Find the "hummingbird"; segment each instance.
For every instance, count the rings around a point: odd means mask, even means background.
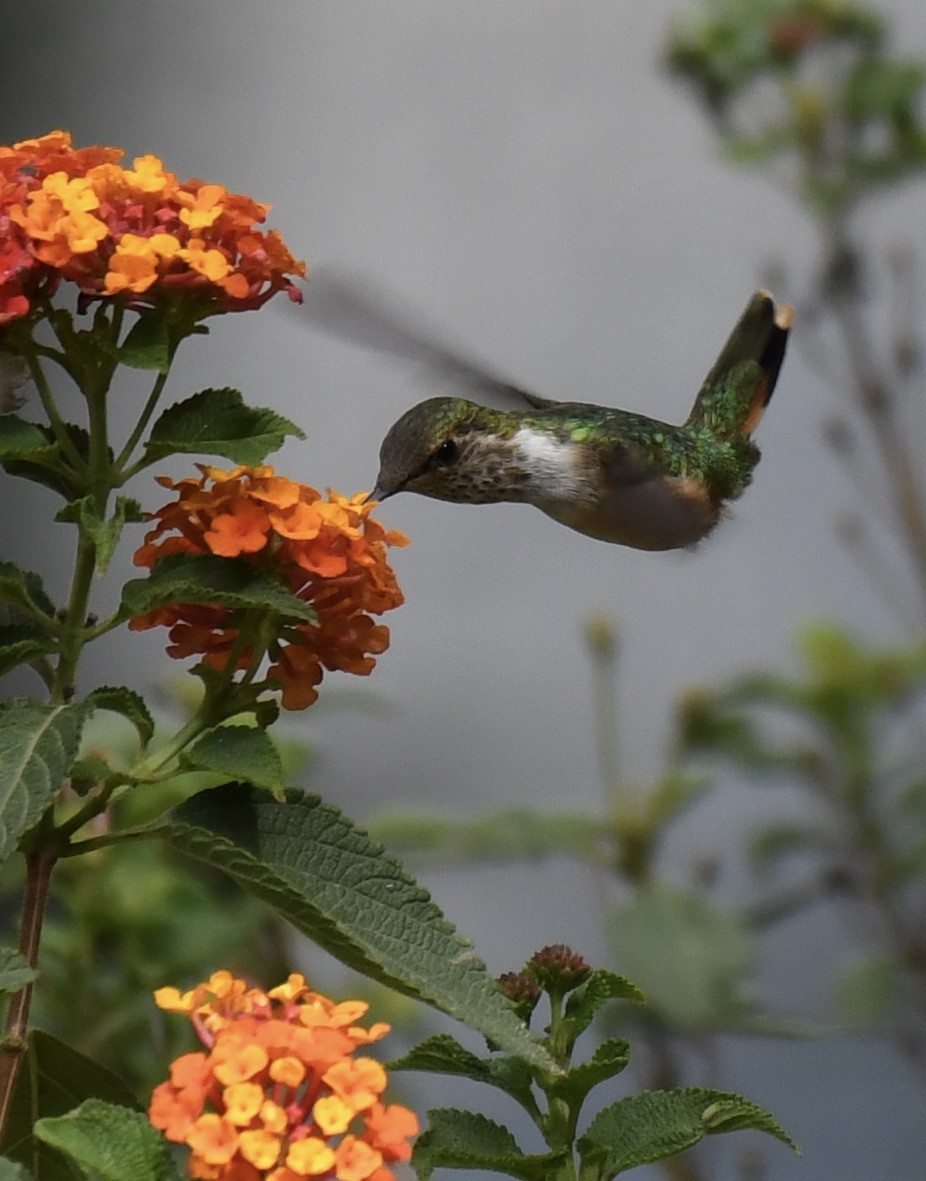
[[[514,385],[413,329],[382,305],[342,286],[328,306],[342,335],[364,336],[369,345],[408,355],[519,407],[508,411],[458,396],[432,397],[410,408],[390,427],[381,445],[379,474],[368,499],[380,501],[406,490],[444,501],[472,504],[515,502],[532,504],[563,525],[596,539],[651,552],[689,547],[710,533],[749,484],[760,454],[752,436],[773,393],[784,358],[794,311],[763,289],[753,295],[706,377],[683,424],[675,426],[635,412],[588,403],[549,399]]]

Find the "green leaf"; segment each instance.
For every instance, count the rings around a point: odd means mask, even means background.
[[[389,1070],[413,1070],[466,1077],[481,1082],[489,1081],[489,1071],[487,1062],[464,1047],[449,1034],[439,1034],[428,1037],[405,1054],[389,1063]]]
[[[134,498],[116,497],[112,515],[105,519],[99,516],[94,498],[89,496],[70,501],[56,514],[55,521],[78,524],[81,532],[96,546],[95,570],[99,576],[106,573],[126,523],[136,523],[144,519],[140,504]]]
[[[94,710],[104,710],[116,713],[127,719],[136,729],[143,748],[147,746],[154,734],[155,722],[144,699],[135,691],[124,686],[100,686],[92,691],[86,698],[88,705]]]
[[[179,1181],[180,1174],[172,1158],[166,1141],[141,1112],[91,1098],[63,1116],[42,1118],[36,1125],[35,1134],[42,1141],[77,1163],[84,1174],[95,1181]]]
[[[74,475],[70,460],[56,440],[53,430],[48,426],[30,424],[42,437],[44,444],[35,446],[17,455],[0,456],[0,464],[9,474],[32,481],[51,489],[69,501],[77,498],[87,489],[82,480]],[[89,453],[89,437],[85,429],[71,423],[64,423],[64,429],[72,447],[81,458],[86,460]]]
[[[847,82],[845,93],[846,111],[850,118],[861,120],[881,118],[887,119],[908,113],[913,116],[926,78],[926,70],[920,62],[904,62],[873,58],[859,63],[852,72]]]
[[[270,737],[264,730],[242,725],[224,725],[209,732],[180,758],[183,768],[213,772],[269,791],[282,802],[284,785],[282,757]]]
[[[831,855],[836,851],[833,840],[826,832],[809,825],[786,822],[781,822],[766,826],[749,841],[749,855],[753,868],[760,873],[768,873],[778,867],[782,861],[790,857],[809,854]]]
[[[480,1114],[452,1109],[436,1109],[428,1112],[429,1127],[419,1136],[414,1147],[411,1163],[420,1181],[428,1181],[436,1168],[487,1169],[508,1174],[524,1181],[546,1181],[555,1174],[555,1165],[563,1159],[562,1154],[546,1154],[542,1156],[528,1156],[522,1152],[509,1130]]]
[[[577,1111],[591,1089],[600,1083],[614,1077],[625,1069],[630,1059],[630,1044],[622,1038],[613,1038],[602,1042],[588,1061],[580,1063],[568,1070],[564,1077],[555,1081],[550,1090],[551,1096],[566,1100],[573,1112]]]
[[[12,854],[20,837],[38,821],[60,789],[78,752],[82,728],[88,711],[84,702],[61,706],[46,705],[22,698],[0,703],[0,864]]]
[[[37,970],[31,967],[23,956],[12,948],[0,948],[0,992],[9,994],[19,991],[28,984],[33,982],[38,976]]]
[[[11,562],[0,560],[0,602],[12,606],[32,616],[54,617],[55,607],[45,592],[40,575],[33,572],[24,570]]]
[[[532,1102],[532,1074],[526,1063],[520,1058],[501,1056],[482,1058],[468,1050],[448,1034],[438,1034],[425,1039],[406,1054],[388,1064],[390,1070],[411,1070],[462,1077],[494,1086],[515,1098],[520,1104],[530,1106]]]
[[[87,755],[80,757],[73,763],[69,779],[71,790],[82,798],[104,781],[112,773],[112,767],[108,760],[101,754],[92,750]]]
[[[29,663],[56,651],[58,646],[55,640],[43,629],[31,624],[0,625],[0,676],[21,665]]]
[[[48,446],[48,440],[42,429],[36,424],[27,421],[12,413],[0,415],[0,462],[9,458],[18,459],[26,458],[34,452],[42,450]]]
[[[590,1024],[598,1010],[607,1002],[613,1000],[627,1000],[638,1003],[644,1002],[646,996],[634,983],[622,976],[605,969],[595,969],[584,983],[577,988],[566,1000],[565,1017],[570,1021],[574,1038],[578,1037]]]
[[[81,1175],[51,1148],[33,1138],[33,1126],[40,1118],[64,1115],[86,1099],[97,1098],[125,1107],[138,1107],[135,1098],[115,1075],[50,1035],[34,1029],[29,1035],[25,1055],[13,1095],[8,1122],[0,1139],[0,1152],[30,1168],[41,1181],[72,1181]]]
[[[539,1067],[557,1073],[553,1061],[539,1043],[533,1040],[472,950],[442,915],[427,893],[403,869],[400,864],[334,808],[315,797],[301,797],[282,807],[258,791],[228,785],[198,794],[173,812],[161,831],[175,848],[223,871],[250,892],[267,901],[299,929],[347,965],[403,993],[429,1003],[483,1033],[491,1041]]]
[[[675,1022],[689,1029],[719,1028],[739,1024],[749,1008],[742,996],[742,979],[754,962],[754,939],[739,920],[715,907],[699,894],[656,884],[639,889],[631,900],[611,916],[611,935],[618,962],[643,988],[648,1004]]]
[[[138,318],[117,350],[117,355],[121,363],[129,367],[144,370],[155,370],[165,374],[169,369],[171,357],[168,328],[162,313],[158,311],[140,313]]]
[[[261,464],[268,454],[280,448],[287,437],[305,438],[304,432],[289,420],[268,409],[253,408],[246,405],[240,392],[231,388],[205,390],[167,408],[152,428],[145,450],[149,463],[173,454],[182,453],[218,455],[238,463],[253,465]]]
[[[769,1112],[733,1093],[692,1087],[670,1091],[646,1092],[621,1099],[600,1111],[578,1143],[583,1165],[593,1175],[609,1178],[640,1165],[671,1157],[696,1144],[707,1134],[752,1129],[769,1133],[796,1150],[795,1144]]]
[[[233,609],[254,608],[275,612],[283,618],[314,624],[317,618],[314,609],[243,560],[223,558],[212,555],[172,554],[161,559],[146,578],[130,580],[124,587],[120,614],[125,618],[139,616],[169,604],[205,604]]]
[[[33,1174],[28,1172],[19,1164],[5,1157],[0,1157],[0,1181],[33,1181]]]
[[[854,965],[837,982],[836,994],[840,1012],[846,1025],[854,1031],[868,1033],[884,1028],[889,1019],[900,1011],[904,992],[904,986],[898,962],[888,956],[871,956]]]
[[[649,822],[652,827],[658,830],[690,808],[712,790],[714,785],[711,779],[704,777],[697,777],[673,771],[660,780],[646,799],[646,809]]]

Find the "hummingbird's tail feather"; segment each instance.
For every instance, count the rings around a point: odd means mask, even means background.
[[[770,293],[761,289],[753,296],[703,383],[688,419],[688,425],[705,425],[722,437],[743,436],[748,438],[757,427],[774,390],[785,355],[788,337],[793,320],[793,309],[788,305],[776,306]]]

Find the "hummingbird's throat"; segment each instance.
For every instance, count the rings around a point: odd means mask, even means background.
[[[526,502],[545,507],[551,502],[568,501],[586,502],[594,497],[595,491],[589,479],[583,477],[578,460],[578,448],[532,427],[521,425],[512,434],[496,433],[490,430],[472,431],[460,438],[460,456],[453,465],[426,474],[409,485],[413,490],[441,499],[474,504],[506,502]]]

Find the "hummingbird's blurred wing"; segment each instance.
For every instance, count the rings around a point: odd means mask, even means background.
[[[437,332],[426,327],[415,313],[402,308],[395,297],[373,287],[368,280],[315,269],[305,294],[303,309],[311,324],[334,336],[423,365],[436,377],[486,394],[505,403],[522,402],[536,408],[544,408],[557,404],[507,381],[482,364],[445,343]]]

